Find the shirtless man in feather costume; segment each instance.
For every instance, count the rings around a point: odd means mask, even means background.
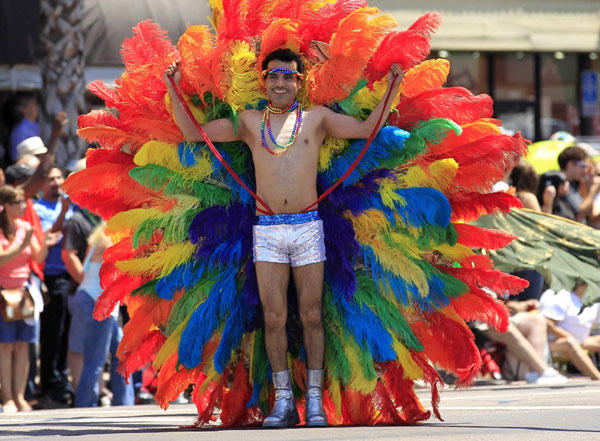
[[[201,126],[212,142],[244,141],[250,149],[255,167],[257,194],[270,208],[267,215],[257,206],[257,219],[254,226],[253,251],[260,297],[264,315],[266,350],[273,373],[275,392],[275,404],[271,414],[264,420],[263,427],[285,427],[300,423],[293,396],[287,360],[287,291],[291,269],[297,292],[307,360],[306,426],[328,426],[328,421],[322,403],[324,371],[324,332],[322,318],[322,299],[325,253],[322,222],[319,217],[316,205],[310,206],[318,197],[316,182],[320,147],[327,136],[348,139],[367,139],[375,129],[378,117],[389,113],[393,99],[385,107],[383,99],[365,121],[346,115],[336,113],[321,105],[304,110],[296,97],[302,85],[304,66],[301,58],[290,49],[279,49],[266,56],[262,65],[264,82],[269,102],[265,110],[247,110],[239,113],[237,132],[229,119],[216,119]],[[169,65],[163,76],[172,100],[175,118],[186,140],[190,142],[199,142],[203,139],[179,101],[169,77],[173,77],[178,86],[181,79],[179,62]],[[393,64],[388,75],[388,92],[392,98],[396,95],[402,77],[402,70]],[[307,206],[315,211],[302,212]]]

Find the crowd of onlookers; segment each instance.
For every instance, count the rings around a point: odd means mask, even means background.
[[[133,380],[116,373],[117,361],[111,363],[110,384],[105,385],[103,372],[110,354],[116,361],[116,350],[122,335],[121,323],[127,320],[126,311],[117,307],[110,318],[100,321],[93,320],[94,303],[101,293],[99,274],[103,251],[112,244],[104,231],[104,222],[92,213],[74,204],[62,189],[64,178],[63,170],[55,166],[55,156],[62,130],[66,123],[66,115],[61,112],[54,118],[50,139],[45,142],[41,139],[38,123],[38,104],[35,94],[19,93],[6,105],[5,114],[10,130],[5,143],[5,165],[0,171],[0,303],[0,388],[4,413],[29,410],[33,407],[50,408],[73,406],[124,405],[152,401],[152,395],[142,387],[141,374]],[[85,159],[72,162],[67,173],[74,173],[85,167]],[[18,306],[9,302],[16,294],[23,299]],[[24,307],[30,301],[32,308]]]
[[[504,345],[504,351],[494,351],[500,353],[501,365],[491,362],[506,379],[526,379],[529,383],[560,384],[566,382],[567,378],[553,368],[553,360],[568,362],[577,371],[595,380],[600,380],[598,365],[600,349],[600,311],[598,302],[583,309],[584,298],[588,285],[582,278],[576,277],[573,286],[566,286],[558,293],[546,288],[541,274],[531,269],[515,273],[530,282],[529,287],[517,296],[513,296],[505,302],[511,314],[508,332],[501,334],[484,326],[473,325],[474,329],[489,340]],[[596,228],[600,228],[600,164],[594,161],[600,154],[588,144],[579,144],[567,133],[556,134],[573,142],[558,153],[557,169],[538,175],[531,164],[522,159],[512,170],[508,170],[504,180],[496,185],[495,189],[499,191],[512,187],[525,208],[558,216]],[[574,275],[578,274],[578,268],[568,268]]]
[[[19,93],[7,105],[6,120],[11,131],[4,142],[6,153],[5,164],[0,170],[0,288],[8,293],[16,290],[31,300],[33,307],[26,318],[14,320],[4,314],[0,315],[0,387],[4,413],[30,410],[32,406],[47,408],[72,406],[123,405],[152,401],[152,395],[144,386],[141,375],[127,380],[117,373],[116,350],[122,335],[122,325],[127,319],[126,309],[116,307],[110,318],[100,321],[93,319],[94,303],[101,293],[100,270],[104,250],[112,244],[104,230],[104,222],[92,213],[74,204],[62,190],[65,174],[55,164],[55,155],[66,118],[61,112],[54,119],[50,138],[45,143],[41,138],[37,121],[38,105],[35,94]],[[491,328],[474,325],[479,335],[504,346],[503,377],[542,384],[563,384],[568,378],[554,369],[550,354],[562,354],[582,373],[596,380],[600,379],[597,363],[591,356],[600,352],[600,336],[591,335],[592,328],[600,323],[598,304],[579,312],[587,285],[581,280],[557,293],[545,291],[542,277],[533,270],[517,274],[530,282],[529,289],[506,302],[511,314],[508,332],[501,334]],[[589,147],[575,144],[564,149],[558,157],[559,170],[538,175],[529,163],[522,161],[496,186],[496,190],[505,190],[512,186],[525,208],[550,213],[600,228],[600,176]],[[105,364],[112,358],[110,386],[103,383]],[[72,163],[66,173],[75,173],[85,167],[84,159]]]

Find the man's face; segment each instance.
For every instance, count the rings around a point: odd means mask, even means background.
[[[21,107],[21,110],[25,118],[29,119],[31,121],[37,121],[39,114],[39,110],[37,100],[38,99],[32,98],[25,105]]]
[[[586,171],[588,165],[585,160],[569,160],[564,172],[567,177],[568,181],[574,181],[581,182],[584,180]]]
[[[44,198],[48,200],[56,200],[62,193],[62,187],[64,180],[61,170],[57,168],[53,168],[50,172],[43,187]]]
[[[294,75],[276,72],[266,74],[265,85],[268,97],[274,106],[279,107],[285,107],[292,104],[298,93],[302,81]],[[273,60],[268,63],[268,69],[281,68],[292,70],[297,70],[297,65],[296,61],[288,62]]]

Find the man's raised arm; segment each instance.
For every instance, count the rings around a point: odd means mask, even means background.
[[[179,62],[178,61],[171,64],[166,70],[164,74],[164,80],[173,105],[173,111],[175,119],[186,140],[192,142],[204,141],[202,137],[183,107],[178,97],[170,80],[172,76],[178,87],[181,79],[181,75]],[[227,142],[241,140],[240,134],[243,129],[240,124],[236,135],[233,123],[227,119],[217,119],[202,125],[202,128],[210,140],[214,142]]]
[[[371,113],[366,120],[362,121],[350,116],[336,113],[325,108],[323,121],[324,127],[327,135],[339,138],[348,139],[367,139],[375,128],[379,116],[383,113],[382,122],[386,121],[395,97],[402,81],[403,73],[398,65],[394,63],[391,67],[388,77],[388,87],[383,98]],[[387,105],[385,105],[385,98],[389,92],[390,96]]]

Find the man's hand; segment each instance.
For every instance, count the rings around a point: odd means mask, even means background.
[[[167,85],[167,87],[171,87],[171,82],[169,77],[173,77],[176,85],[179,86],[181,79],[180,61],[178,60],[169,65],[165,71],[163,76],[164,80]]]
[[[45,234],[45,242],[44,240],[45,245],[49,248],[57,244],[61,238],[63,233],[59,232],[55,232],[47,231]]]
[[[61,204],[62,204],[61,208],[61,212],[66,213],[70,207],[71,201],[70,197],[66,196],[63,194],[61,198]]]
[[[404,73],[400,67],[397,63],[394,63],[390,68],[390,70],[388,74],[388,85],[391,85],[393,80],[396,79],[395,87],[399,87],[402,81]]]
[[[600,176],[596,175],[591,175],[587,180],[589,191],[590,193],[595,195],[599,193],[600,191]]]
[[[550,207],[553,205],[556,195],[556,189],[553,185],[549,185],[545,187],[542,197],[543,201],[543,205],[546,206]]]
[[[52,123],[51,133],[51,137],[58,138],[61,134],[63,129],[68,122],[66,112],[61,111],[56,114]]]

